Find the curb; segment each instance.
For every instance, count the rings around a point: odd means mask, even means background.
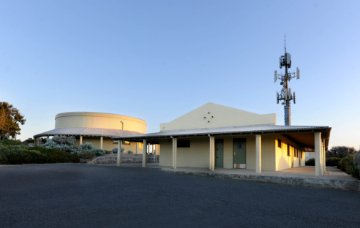
[[[240,180],[253,181],[263,183],[269,183],[290,185],[295,186],[299,186],[321,188],[327,188],[344,190],[353,191],[360,191],[360,181],[358,180],[329,179],[312,177],[305,177],[283,176],[279,176],[244,174],[231,174],[217,173],[209,171],[191,171],[175,170],[163,168],[161,170],[169,172],[173,172],[177,174],[188,175],[202,176],[206,176],[225,179],[233,179]]]

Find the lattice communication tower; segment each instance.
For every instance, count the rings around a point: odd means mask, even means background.
[[[292,93],[291,89],[289,88],[289,84],[290,80],[294,78],[299,79],[300,77],[300,72],[299,68],[296,68],[296,72],[291,73],[290,71],[289,73],[289,68],[291,68],[291,56],[286,50],[286,44],[284,48],[285,50],[285,54],[281,56],[280,57],[280,66],[279,64],[280,70],[283,66],[284,68],[284,74],[279,74],[275,69],[274,76],[274,83],[278,80],[280,80],[280,85],[282,85],[281,93],[277,92],[277,97],[276,97],[278,105],[282,100],[282,105],[284,105],[284,112],[285,126],[290,126],[291,124],[291,101],[293,101],[295,105],[296,99],[295,92]]]

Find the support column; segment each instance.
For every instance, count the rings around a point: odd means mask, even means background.
[[[209,135],[209,169],[212,171],[214,171],[215,167],[215,139],[214,137]]]
[[[321,160],[322,160],[321,157],[321,132],[315,132],[314,135],[314,140],[315,158],[315,174],[316,176],[320,176],[322,175],[321,168],[322,163]]]
[[[172,168],[175,169],[177,168],[177,138],[172,138]]]
[[[120,166],[121,160],[121,149],[122,141],[120,140],[118,141],[117,156],[117,166]]]
[[[82,145],[83,143],[83,136],[80,136],[79,143],[79,145]]]
[[[256,149],[256,173],[261,173],[262,171],[262,162],[261,158],[262,154],[261,139],[261,135],[256,135],[256,141],[255,139]]]
[[[103,147],[103,136],[101,136],[100,139],[100,148],[102,151]]]
[[[138,154],[138,142],[135,142],[136,149],[135,150],[135,154]]]
[[[146,167],[147,151],[147,143],[146,139],[143,139],[143,150],[142,154],[143,152],[142,157],[142,167]]]
[[[322,144],[323,148],[323,154],[324,154],[323,158],[324,164],[323,169],[323,173],[327,172],[326,171],[326,145],[325,147],[326,144],[324,139]]]

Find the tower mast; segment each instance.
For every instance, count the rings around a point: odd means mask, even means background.
[[[278,74],[276,70],[274,73],[274,82],[275,82],[279,79],[282,86],[281,92],[277,94],[277,103],[279,104],[280,101],[282,101],[282,105],[284,105],[284,116],[285,126],[290,126],[291,124],[291,99],[295,105],[296,101],[296,98],[295,93],[296,92],[292,93],[290,88],[289,87],[289,83],[291,79],[295,78],[299,79],[300,77],[300,73],[299,68],[296,68],[296,73],[293,73],[289,72],[289,68],[291,68],[291,56],[286,50],[286,41],[285,39],[284,46],[284,55],[280,56],[280,66],[279,64],[280,70],[283,66],[284,68],[284,74]]]

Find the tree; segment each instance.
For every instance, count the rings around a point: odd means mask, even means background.
[[[19,111],[18,109],[17,109],[7,102],[0,102],[0,139],[7,139],[11,137],[13,138],[20,133],[21,127],[20,129],[20,124],[23,125],[26,121],[24,117]]]
[[[354,148],[350,147],[342,146],[335,146],[337,147],[333,147],[327,152],[327,156],[330,157],[337,157],[341,158],[345,157],[350,154],[354,154],[356,152]]]

